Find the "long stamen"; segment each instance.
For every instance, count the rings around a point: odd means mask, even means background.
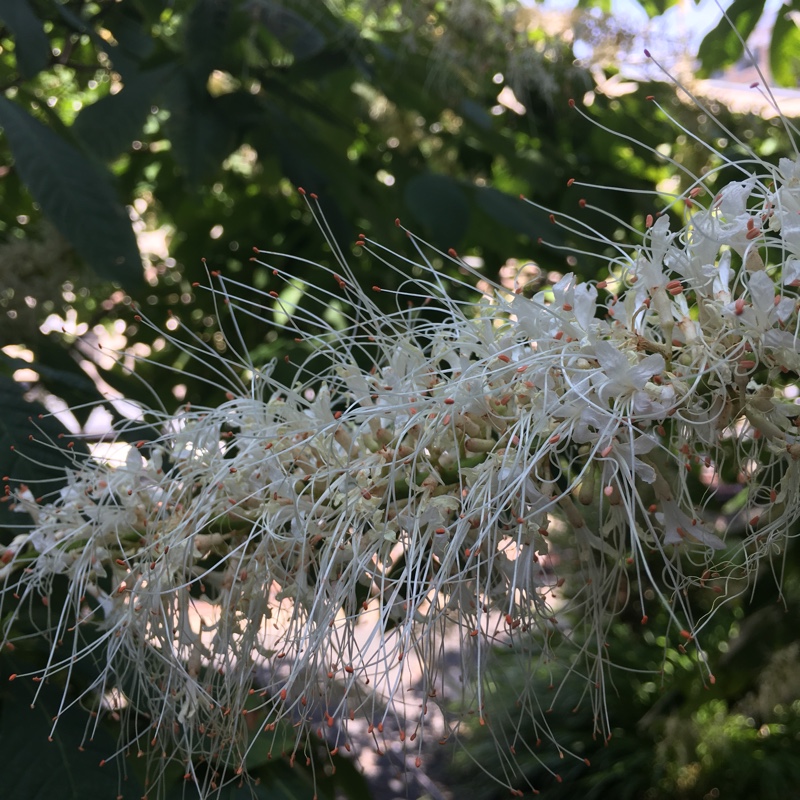
[[[599,733],[611,734],[604,694],[613,667],[604,647],[611,624],[628,603],[660,603],[670,636],[694,647],[711,616],[697,615],[691,600],[713,580],[732,596],[747,590],[729,576],[750,578],[775,547],[782,549],[800,515],[800,420],[783,395],[800,371],[797,162],[764,165],[752,150],[735,166],[745,179],[725,185],[705,206],[701,195],[730,162],[706,145],[723,164],[700,178],[666,156],[689,180],[689,189],[674,197],[652,192],[668,205],[640,231],[616,218],[625,241],[612,241],[577,214],[553,216],[553,222],[585,243],[579,252],[602,259],[609,278],[586,282],[569,273],[542,287],[505,287],[489,281],[454,252],[436,251],[404,227],[412,255],[401,255],[362,236],[356,246],[400,285],[363,289],[314,195],[302,192],[335,260],[334,268],[261,250],[255,259],[290,265],[271,269],[281,291],[260,291],[214,272],[205,287],[228,334],[223,354],[176,320],[163,337],[203,366],[201,380],[224,393],[219,405],[154,408],[116,427],[115,440],[129,446],[123,464],[71,453],[66,485],[43,497],[8,477],[5,503],[32,518],[0,555],[2,641],[45,635],[55,642],[43,664],[21,678],[73,680],[81,660],[100,665],[98,674],[76,699],[65,691],[59,714],[80,702],[101,707],[110,688],[124,693],[123,716],[147,719],[155,776],[164,775],[159,753],[181,760],[204,798],[217,780],[195,774],[193,758],[235,779],[256,742],[295,758],[318,729],[329,728],[332,753],[361,722],[378,743],[396,723],[401,741],[457,735],[460,722],[474,714],[500,746],[516,746],[523,717],[548,711],[572,681],[583,681]],[[266,320],[296,340],[285,385],[251,356],[238,315]],[[726,512],[711,490],[698,492],[698,480],[732,474],[747,496],[740,533],[725,532]],[[493,692],[504,665],[499,651],[511,653],[524,676],[517,695],[520,716],[506,729],[493,720],[506,713]],[[451,629],[462,669],[460,686],[447,678]],[[565,676],[545,700],[536,678],[546,668]],[[515,789],[518,765],[506,754],[498,780]],[[534,727],[566,754],[545,718],[536,717]],[[49,607],[55,583],[68,587],[59,609]],[[147,426],[159,429],[149,442],[138,438]],[[64,450],[42,432],[42,448]],[[678,223],[665,212],[680,205],[684,213]],[[467,277],[448,277],[441,264]],[[144,738],[134,729],[126,746]]]

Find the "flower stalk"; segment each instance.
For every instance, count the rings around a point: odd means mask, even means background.
[[[79,460],[56,496],[36,497],[30,487],[10,484],[6,500],[32,517],[0,557],[2,636],[7,645],[18,639],[23,622],[49,641],[70,644],[21,678],[70,680],[76,663],[92,662],[97,676],[74,702],[103,709],[113,688],[132,724],[121,753],[137,744],[182,760],[203,796],[246,771],[247,756],[257,747],[300,757],[308,735],[320,732],[333,752],[350,747],[351,729],[359,725],[421,748],[438,703],[451,731],[472,714],[492,725],[491,674],[499,649],[514,650],[527,676],[561,656],[590,683],[599,733],[609,735],[602,695],[609,663],[603,644],[609,620],[621,611],[620,586],[638,586],[641,619],[648,618],[643,586],[654,589],[686,647],[695,646],[708,619],[693,615],[690,591],[732,593],[792,537],[800,511],[800,412],[790,396],[799,371],[800,165],[782,158],[777,167],[752,163],[743,178],[713,192],[706,176],[669,204],[687,209],[680,228],[667,212],[648,218],[645,232],[617,249],[603,281],[581,281],[569,273],[541,290],[495,286],[464,303],[425,253],[469,270],[455,253],[435,253],[408,234],[420,257],[413,281],[406,260],[361,236],[358,247],[406,280],[395,293],[397,311],[386,315],[361,287],[340,250],[336,270],[304,263],[304,282],[315,300],[347,307],[344,330],[275,291],[262,294],[219,274],[209,288],[237,315],[256,315],[295,335],[312,353],[284,386],[242,352],[237,363],[190,341],[186,352],[212,360],[228,394],[220,406],[143,412],[145,421],[163,432],[156,441],[133,443],[124,465]],[[725,516],[713,494],[719,483],[735,484],[746,498],[737,517]],[[442,655],[452,628],[462,651],[460,686],[449,679]],[[517,698],[523,715],[546,707],[526,679]],[[191,771],[201,760],[211,766],[208,780]],[[275,267],[273,275],[291,285],[295,278]],[[580,219],[552,220],[580,231]],[[258,253],[259,264],[278,254]]]

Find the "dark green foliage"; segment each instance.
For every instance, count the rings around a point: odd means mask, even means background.
[[[98,702],[96,691],[87,693],[76,707],[75,685],[90,684],[96,675],[89,674],[84,662],[72,677],[73,690],[66,693],[58,681],[34,682],[24,674],[47,658],[47,649],[35,641],[0,657],[0,742],[5,758],[3,797],[9,800],[138,800],[146,794],[149,779],[163,771],[165,782],[159,796],[169,800],[186,800],[198,794],[185,778],[182,764],[160,763],[160,754],[153,753],[148,743],[148,721],[139,721],[138,728],[142,734],[136,742],[129,738],[131,729],[120,729],[118,713],[107,709],[98,717],[85,713]],[[286,760],[259,758],[260,748],[254,748],[248,761],[249,780],[245,782],[233,774],[216,774],[222,789],[213,796],[227,800],[307,800],[316,794],[321,800],[331,800],[335,797],[364,798],[370,796],[365,780],[352,761],[328,754],[323,748],[309,754],[314,763],[290,766]],[[205,769],[201,764],[196,768],[202,781]],[[287,742],[292,740],[291,732],[287,731]],[[57,652],[67,655],[63,647]]]
[[[63,447],[66,430],[57,419],[49,415],[41,404],[27,400],[21,385],[3,373],[8,366],[15,366],[12,361],[0,353],[0,460],[0,475],[5,486],[12,477],[15,488],[20,484],[27,484],[36,496],[57,492],[64,483],[66,468],[87,455],[86,450],[79,440],[69,450]],[[10,510],[8,503],[4,501],[0,505],[0,530],[5,526],[20,526],[30,521],[26,514]],[[56,384],[67,385],[87,392],[86,382],[94,393],[94,386],[84,378],[78,378],[66,371],[53,370],[52,377]],[[2,538],[5,543],[11,536]]]
[[[163,87],[169,85],[176,68],[172,63],[139,72],[135,72],[126,78],[124,86],[118,93],[106,95],[82,110],[74,122],[72,130],[86,148],[103,161],[110,161],[128,150],[143,128],[155,100],[161,96]]]
[[[107,178],[78,150],[61,136],[32,117],[14,102],[0,98],[0,124],[12,149],[16,168],[32,195],[61,233],[72,242],[78,252],[102,277],[135,286],[140,283],[141,263],[135,238],[125,209],[116,199]]]
[[[578,797],[594,800],[610,797],[632,800],[703,800],[712,796],[734,800],[755,796],[797,798],[800,769],[796,755],[800,732],[800,640],[791,621],[800,613],[800,568],[795,547],[788,555],[782,603],[776,604],[777,590],[771,576],[766,572],[747,602],[743,596],[717,611],[712,624],[703,631],[701,642],[714,682],[698,659],[694,644],[682,644],[679,635],[660,635],[669,630],[669,619],[656,608],[644,627],[627,611],[607,634],[607,654],[612,664],[606,702],[613,730],[609,741],[588,735],[596,721],[581,679],[568,679],[557,693],[567,665],[541,676],[534,686],[544,709],[552,698],[553,708],[545,716],[559,745],[530,746],[540,734],[523,722],[516,732],[516,751],[526,779],[515,782],[517,788],[535,787],[554,800]],[[477,727],[465,738],[473,759],[458,751],[444,783],[461,787],[478,800],[506,797],[508,790],[481,781],[475,768],[499,775],[500,766],[492,735]],[[512,709],[521,678],[508,657],[508,669],[495,675],[496,684],[508,694],[508,709]],[[700,596],[693,598],[699,611],[709,601]]]
[[[10,677],[33,667],[46,654],[40,653],[36,663],[18,654],[4,655],[0,660],[0,743],[5,759],[3,786],[4,796],[10,800],[58,798],[65,800],[87,797],[108,800],[121,797],[125,800],[137,800],[144,794],[144,785],[134,773],[122,777],[114,765],[100,766],[101,762],[117,750],[118,744],[112,732],[104,723],[92,729],[95,724],[80,708],[73,708],[62,714],[63,692],[57,684],[46,682],[40,684],[21,677],[9,682]],[[53,726],[56,715],[59,723]]]
[[[16,65],[20,73],[26,78],[31,78],[48,65],[50,51],[49,43],[41,22],[36,16],[27,0],[1,0],[0,5],[0,20],[5,23],[14,35],[16,44]]]

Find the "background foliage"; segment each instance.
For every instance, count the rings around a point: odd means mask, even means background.
[[[715,155],[685,136],[645,98],[653,93],[677,119],[733,160],[745,152],[723,124],[765,156],[790,151],[779,123],[695,114],[667,84],[642,85],[637,92],[601,96],[595,84],[620,77],[614,58],[635,42],[603,3],[581,2],[572,16],[554,18],[498,0],[443,2],[276,0],[0,0],[0,346],[0,475],[23,481],[50,478],[64,458],[54,449],[10,449],[25,440],[38,414],[62,400],[74,410],[71,423],[97,442],[126,408],[111,397],[175,407],[182,401],[215,402],[211,376],[170,342],[177,319],[222,352],[225,317],[195,285],[216,269],[260,291],[273,289],[269,271],[248,261],[253,246],[315,260],[330,257],[295,187],[318,193],[334,237],[348,254],[359,230],[397,250],[407,246],[394,224],[396,216],[439,248],[455,247],[494,280],[517,263],[535,260],[543,275],[558,269],[593,277],[600,263],[577,253],[584,244],[517,199],[520,192],[559,213],[574,211],[581,196],[598,209],[587,218],[611,238],[622,233],[622,220],[641,225],[672,170],[651,155],[657,150],[697,173],[715,163]],[[648,672],[621,672],[608,708],[619,734],[596,752],[585,740],[592,719],[566,695],[554,727],[567,744],[594,762],[590,769],[545,752],[527,768],[530,781],[558,796],[661,798],[738,797],[768,785],[775,796],[798,796],[797,764],[791,753],[800,733],[800,696],[793,671],[800,643],[786,621],[800,610],[797,565],[786,565],[784,611],[777,610],[774,584],[764,581],[750,602],[731,605],[706,639],[718,684],[704,688],[693,658],[668,647],[655,618],[643,634],[636,620],[621,619],[609,644],[625,667],[665,672],[663,682]],[[106,720],[80,753],[86,723],[77,712],[50,729],[61,688],[42,687],[32,713],[30,687],[2,682],[0,744],[7,766],[2,784],[13,798],[104,796],[140,797],[145,792],[135,759],[125,759],[127,777],[120,785],[114,767],[93,767],[116,746],[113,719]],[[776,81],[797,85],[799,0],[783,6],[774,25],[769,61]],[[309,776],[284,764],[252,763],[258,797],[307,797]],[[700,75],[711,74],[742,57],[742,43],[725,20],[700,47]],[[284,357],[296,345],[256,318],[237,321],[256,363]],[[321,793],[364,796],[363,780],[349,761],[340,760]],[[472,794],[491,797],[494,785],[458,759],[453,770],[437,770],[442,785],[456,790],[466,774]],[[737,32],[749,35],[765,4],[735,0],[728,12]],[[570,45],[578,34],[611,57],[576,66]],[[21,672],[38,647],[2,655],[3,674]],[[595,125],[567,108],[569,98],[584,99]],[[358,274],[370,285],[371,264],[353,252]],[[669,10],[672,1],[641,3],[651,17]],[[44,432],[54,439],[65,430],[51,417]],[[570,176],[597,187],[566,191]],[[150,326],[136,320],[134,302],[145,309]],[[0,525],[18,521],[0,504]],[[174,797],[185,790],[182,776],[174,775]],[[98,403],[107,411],[85,428]],[[560,771],[565,783],[555,784],[548,770]],[[492,771],[489,749],[478,760]],[[293,291],[303,297],[302,273]]]

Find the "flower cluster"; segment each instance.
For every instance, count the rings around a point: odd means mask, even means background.
[[[608,621],[626,603],[639,604],[646,620],[646,599],[625,596],[627,587],[650,587],[665,605],[686,646],[700,635],[705,619],[692,616],[688,588],[730,594],[784,544],[800,514],[800,415],[791,391],[800,370],[798,295],[800,280],[800,164],[783,158],[776,169],[762,164],[713,195],[702,178],[672,204],[687,209],[680,228],[667,213],[649,219],[639,240],[618,248],[605,281],[583,282],[568,274],[539,291],[494,289],[464,303],[419,247],[421,276],[394,290],[397,311],[386,315],[341,260],[337,271],[306,264],[305,291],[345,309],[346,326],[330,324],[284,293],[270,292],[254,304],[252,290],[220,276],[215,289],[235,314],[267,315],[313,347],[288,386],[274,381],[271,367],[217,361],[228,400],[217,407],[184,406],[173,415],[146,412],[161,438],[133,444],[123,466],[88,460],[78,463],[57,497],[38,498],[24,485],[9,489],[9,500],[34,521],[2,554],[2,613],[5,641],[13,641],[20,621],[72,647],[30,675],[37,679],[70,672],[84,658],[101,667],[80,703],[118,692],[127,711],[146,721],[131,734],[193,764],[199,759],[238,774],[254,747],[303,754],[307,730],[324,732],[331,749],[350,747],[349,726],[361,719],[376,736],[390,728],[410,749],[422,748],[433,704],[492,723],[489,677],[497,648],[514,649],[529,674],[555,656],[556,643],[575,645],[574,669],[596,687],[597,729],[607,731],[601,696],[607,663],[603,643]],[[461,685],[448,681],[442,655],[452,626],[461,642]],[[358,244],[387,268],[408,275],[408,263],[362,237]],[[715,491],[724,484],[742,495],[737,515],[722,515]],[[42,617],[31,610],[48,599],[66,577],[65,603]],[[521,714],[547,707],[526,682],[519,688]],[[200,789],[206,795],[216,786],[213,772]],[[435,255],[467,268],[454,253]],[[277,730],[290,722],[291,742]]]

